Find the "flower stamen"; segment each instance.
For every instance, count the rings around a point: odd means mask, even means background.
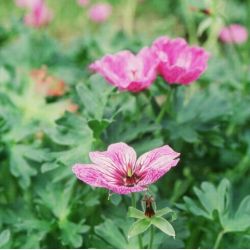
[[[134,173],[133,172],[131,164],[128,164],[127,169],[127,175],[123,178],[123,182],[125,186],[132,187],[136,184],[137,184],[138,180],[139,180],[138,176]]]

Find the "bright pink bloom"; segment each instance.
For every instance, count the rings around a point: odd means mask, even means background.
[[[17,6],[20,7],[24,8],[33,9],[37,4],[38,6],[38,4],[43,2],[43,0],[17,0],[15,1]]]
[[[31,10],[31,12],[26,15],[24,20],[26,25],[32,27],[36,27],[38,28],[46,25],[52,20],[53,16],[52,12],[51,12],[43,1],[39,1]]]
[[[113,55],[107,55],[90,65],[90,69],[95,72],[97,72],[101,75],[111,84],[119,88],[119,90],[125,90],[133,92],[137,92],[149,87],[153,82],[156,78],[157,72],[158,61],[152,49],[145,47],[136,55],[135,55],[129,51],[122,51],[117,53]]]
[[[178,158],[180,154],[176,152],[167,145],[155,149],[144,154],[137,159],[136,153],[133,148],[124,143],[116,143],[110,145],[107,151],[101,152],[100,151],[92,152],[89,154],[92,164],[75,164],[72,169],[78,179],[92,186],[105,188],[119,194],[127,194],[133,192],[139,192],[147,189],[149,185],[155,182],[172,168],[177,165],[179,158]]]
[[[89,4],[89,0],[77,0],[78,4],[85,7],[86,6]]]
[[[242,44],[247,41],[248,37],[248,33],[247,29],[243,26],[236,24],[232,24],[232,25],[225,27],[222,29],[219,35],[219,38],[222,42],[231,44],[233,43],[238,44]]]
[[[167,37],[160,37],[153,43],[153,47],[160,61],[158,68],[159,72],[168,83],[188,84],[198,79],[202,73],[206,70],[208,61],[209,55],[203,48],[197,47],[190,47],[184,39],[180,38],[174,39],[170,39]]]
[[[89,14],[89,18],[94,22],[99,23],[105,22],[108,19],[112,12],[112,6],[110,4],[104,3],[98,3],[100,4],[96,4],[91,7],[88,14]]]

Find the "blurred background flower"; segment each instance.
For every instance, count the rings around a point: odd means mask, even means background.
[[[225,43],[234,44],[232,43],[238,44],[242,44],[246,42],[248,38],[248,32],[246,28],[246,27],[243,26],[238,24],[232,24],[230,25],[222,28],[222,29],[219,35],[220,40],[224,43]]]
[[[198,79],[201,74],[206,70],[208,61],[209,55],[203,48],[199,47],[190,47],[184,39],[180,38],[174,39],[170,39],[167,37],[160,37],[154,41],[153,46],[160,61],[159,66],[159,72],[168,83],[173,83],[188,84]]]
[[[16,0],[16,5],[20,7],[27,8],[28,12],[24,17],[24,23],[28,26],[38,28],[45,26],[49,24],[53,17],[53,13],[52,12],[47,6],[44,0]]]
[[[110,4],[106,3],[100,3],[96,4],[93,4],[90,8],[88,12],[88,15],[91,21],[98,23],[101,23],[106,21],[110,16],[112,12],[112,6]]]
[[[90,1],[91,0],[77,0],[77,3],[80,5],[85,7],[89,5]]]

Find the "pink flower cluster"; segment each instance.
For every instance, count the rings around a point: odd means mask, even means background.
[[[53,15],[50,9],[49,9],[44,1],[45,0],[16,0],[16,5],[19,7],[25,8],[29,10],[29,11],[24,18],[24,21],[27,26],[39,28],[46,25],[52,20],[53,16]]]
[[[124,143],[117,143],[109,145],[107,151],[102,152],[98,151],[88,154],[93,164],[75,164],[72,169],[78,179],[92,186],[105,188],[119,194],[127,194],[133,192],[139,192],[147,189],[149,185],[155,182],[165,174],[173,167],[176,166],[179,161],[179,153],[175,152],[172,148],[167,145],[157,148],[144,154],[137,159],[135,150],[131,147]]]
[[[89,68],[92,71],[98,73],[104,77],[108,83],[119,88],[118,89],[122,91],[126,90],[133,92],[138,92],[147,88],[154,82],[158,74],[162,76],[165,80],[167,82],[171,84],[189,84],[198,79],[206,69],[209,55],[203,48],[197,47],[190,47],[185,40],[181,38],[173,39],[166,37],[160,37],[155,40],[150,48],[146,47],[142,49],[139,53],[135,55],[129,51],[122,51],[112,55],[109,54],[91,64]]]
[[[219,39],[224,43],[233,44],[242,44],[246,42],[248,38],[248,32],[246,28],[245,27],[238,24],[232,24],[228,26],[223,28],[220,33],[219,35]]]

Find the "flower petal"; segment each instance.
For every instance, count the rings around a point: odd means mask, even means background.
[[[186,73],[186,70],[182,68],[175,65],[167,68],[167,70],[164,66],[164,64],[162,64],[159,68],[160,73],[167,82],[171,84],[172,83],[177,83],[179,78]]]
[[[174,160],[170,163],[166,165],[165,169],[151,169],[148,171],[146,173],[142,179],[138,182],[138,186],[139,185],[147,186],[155,182],[168,172],[171,168],[177,165],[179,161],[179,159],[175,160]]]
[[[147,189],[146,186],[139,186],[129,187],[116,185],[112,185],[108,184],[108,189],[115,193],[122,194],[129,194],[129,193],[145,191]]]
[[[75,164],[72,168],[72,170],[75,174],[77,178],[89,185],[93,186],[94,187],[98,187],[105,188],[112,191],[112,192],[120,194],[127,194],[133,192],[139,192],[144,190],[147,188],[144,186],[139,186],[129,187],[123,186],[116,184],[116,178],[111,176],[107,176],[106,174],[102,172],[102,170],[99,166],[92,164]]]
[[[138,183],[138,185],[147,185],[152,183],[159,179],[159,178],[167,172],[173,167],[177,165],[179,158],[177,158],[180,154],[176,152],[170,147],[167,144],[166,146],[160,147],[148,152],[144,154],[137,160],[136,167],[136,174],[141,177],[141,179]]]
[[[89,67],[90,70],[94,72],[98,73],[103,76],[106,80],[108,82],[113,85],[117,87],[126,88],[129,84],[129,82],[124,71],[128,62],[134,58],[134,55],[129,51],[124,50],[126,51],[121,51],[113,55],[109,54],[91,64]]]
[[[103,152],[95,151],[97,152],[91,152],[89,155],[92,162],[97,165],[101,166],[107,170],[112,171],[116,173],[121,175],[126,176],[129,165],[132,169],[135,167],[136,159],[136,153],[133,148],[124,143],[120,142],[120,143],[111,144],[108,148],[108,150]]]
[[[105,176],[98,170],[98,166],[97,166],[93,164],[75,164],[72,168],[72,170],[78,179],[92,186],[97,187],[105,187],[106,185],[107,180],[107,176]],[[111,182],[111,180],[115,181],[115,179],[110,179]]]
[[[179,77],[177,82],[180,82],[185,85],[185,84],[189,84],[194,81],[202,74],[203,70],[199,69],[200,68],[196,68],[194,69],[189,71],[185,74],[180,75],[180,77]]]

